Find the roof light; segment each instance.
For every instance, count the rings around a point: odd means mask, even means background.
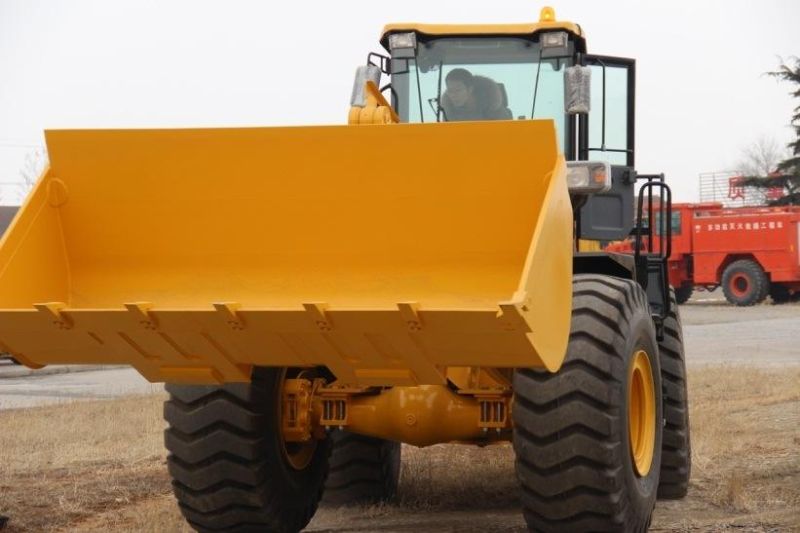
[[[540,14],[540,22],[553,22],[556,20],[555,16],[555,12],[552,7],[546,6],[541,9]]]
[[[413,32],[408,32],[406,33],[396,33],[389,35],[388,41],[390,50],[403,49],[416,49],[416,34]]]
[[[541,43],[542,48],[562,48],[568,46],[568,37],[567,32],[563,31],[559,31],[555,32],[547,32],[542,34]]]
[[[571,193],[599,193],[608,191],[611,187],[611,178],[610,163],[599,161],[575,161],[573,162],[567,162],[567,180],[568,188]]]

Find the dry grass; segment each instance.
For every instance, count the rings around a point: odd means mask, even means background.
[[[798,504],[796,508],[800,509],[800,493],[786,494],[781,480],[788,476],[797,475],[800,468],[800,428],[800,373],[796,371],[787,372],[779,378],[766,372],[743,372],[727,368],[724,372],[715,371],[712,378],[705,380],[696,387],[692,416],[693,426],[697,428],[694,440],[694,468],[700,482],[709,481],[706,485],[712,503],[739,511],[749,512],[785,502]],[[773,480],[762,489],[754,491],[750,483],[760,479]]]
[[[745,529],[749,531],[773,531],[800,530],[800,400],[800,369],[796,367],[762,370],[737,366],[724,367],[697,367],[690,371],[690,389],[693,468],[689,499],[681,502],[663,502],[658,505],[654,526],[669,530],[702,530]]]
[[[162,443],[163,422],[160,415],[162,396],[146,396],[109,401],[86,402],[0,412],[0,514],[11,516],[8,531],[33,531],[67,529],[98,513],[122,509],[142,500],[165,494],[168,489],[168,480],[164,466],[165,456]]]
[[[162,444],[163,423],[160,416],[162,395],[98,402],[88,402],[0,413],[0,514],[12,517],[6,531],[188,531],[171,497]],[[743,367],[692,368],[690,379],[694,468],[689,498],[676,502],[659,502],[653,525],[653,530],[686,531],[728,530],[767,531],[800,530],[800,368],[758,370]],[[321,509],[311,529],[364,531],[408,529],[427,530],[514,530],[523,527],[517,508],[512,452],[507,444],[478,449],[466,446],[435,446],[422,450],[406,447],[398,504],[360,509]]]

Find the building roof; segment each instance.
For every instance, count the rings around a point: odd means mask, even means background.
[[[19,206],[0,206],[0,237],[4,233],[6,229],[10,224],[14,216],[19,208]]]

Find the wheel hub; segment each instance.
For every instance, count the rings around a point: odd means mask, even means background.
[[[317,440],[311,433],[311,401],[313,394],[313,383],[305,379],[287,379],[284,373],[279,393],[278,410],[281,446],[284,457],[289,465],[296,470],[302,470],[310,464],[317,446]]]
[[[730,285],[732,290],[735,294],[739,296],[743,296],[747,294],[750,288],[750,284],[749,280],[747,276],[740,274],[736,274],[731,280]]]

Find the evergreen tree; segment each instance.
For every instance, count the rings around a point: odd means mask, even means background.
[[[743,180],[742,185],[761,188],[783,187],[786,191],[786,195],[776,200],[770,201],[768,205],[800,205],[800,58],[795,57],[788,61],[781,64],[778,70],[767,74],[781,81],[785,81],[796,86],[790,94],[799,102],[793,111],[791,122],[796,138],[787,145],[790,151],[789,157],[778,164],[777,169],[780,175],[771,177],[749,176]]]

